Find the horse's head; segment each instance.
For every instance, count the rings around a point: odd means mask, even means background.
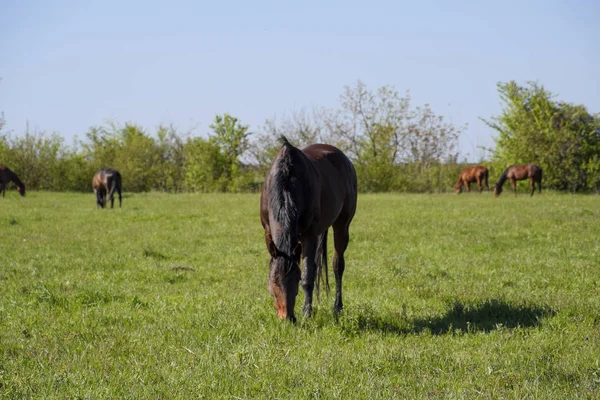
[[[502,193],[502,187],[500,185],[496,184],[494,187],[494,196],[497,197]]]
[[[16,189],[20,194],[20,195],[24,197],[26,194],[26,190],[24,185],[20,186],[17,186]]]
[[[271,241],[268,247],[271,254],[269,280],[269,291],[273,297],[279,318],[283,319],[286,318],[292,322],[296,321],[294,310],[296,297],[298,293],[298,288],[301,277],[300,265],[301,246],[299,242],[290,254],[286,254],[277,249],[273,241]]]
[[[456,194],[460,194],[461,193],[462,185],[463,184],[457,183],[454,187],[455,192]]]

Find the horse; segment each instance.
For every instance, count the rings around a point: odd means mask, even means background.
[[[466,192],[470,192],[470,184],[476,182],[477,182],[480,194],[483,189],[482,182],[484,182],[486,190],[489,190],[488,180],[489,170],[484,166],[481,165],[477,166],[464,169],[459,176],[458,180],[454,187],[456,194],[461,194],[463,184],[466,188]]]
[[[96,197],[97,206],[104,209],[106,205],[106,196],[108,192],[108,197],[111,203],[111,208],[114,208],[114,195],[115,191],[118,193],[119,207],[121,207],[122,200],[121,191],[121,174],[116,170],[111,168],[99,170],[93,177],[92,184]]]
[[[349,226],[356,212],[357,200],[357,179],[354,165],[341,150],[329,144],[312,144],[300,150],[293,145],[283,135],[279,139],[281,146],[266,175],[260,198],[260,217],[267,249],[270,255],[268,289],[274,299],[279,318],[295,322],[294,308],[300,282],[305,294],[303,312],[307,318],[312,312],[313,291],[317,274],[316,290],[318,297],[323,267],[328,291],[329,287],[327,272],[327,238],[329,226],[333,228],[334,238],[334,250],[333,267],[336,284],[334,311],[336,315],[343,309],[342,292],[342,279],[345,268],[344,254],[349,243]],[[300,260],[304,266],[304,272],[301,277]]]
[[[542,169],[538,166],[534,164],[525,164],[523,165],[513,165],[507,168],[502,174],[494,187],[494,194],[496,198],[501,194],[503,185],[506,180],[510,180],[514,194],[516,195],[516,181],[530,179],[531,196],[533,196],[535,189],[535,183],[537,183],[539,192],[541,195],[542,187]]]
[[[7,167],[0,164],[0,192],[2,195],[2,197],[5,197],[5,191],[6,187],[11,181],[15,183],[16,189],[20,194],[21,196],[25,196],[26,189],[23,183],[14,172]]]

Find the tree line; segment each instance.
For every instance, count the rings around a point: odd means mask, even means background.
[[[0,162],[15,171],[31,190],[74,191],[91,191],[91,178],[98,169],[112,167],[122,172],[124,191],[140,192],[153,190],[171,192],[246,192],[259,190],[267,170],[279,147],[278,138],[282,134],[298,147],[317,142],[333,144],[343,150],[355,164],[361,192],[448,192],[467,163],[458,161],[458,139],[467,126],[455,126],[433,111],[429,105],[413,106],[409,92],[403,95],[389,85],[372,91],[359,81],[353,86],[347,86],[340,97],[339,107],[333,109],[319,108],[298,111],[284,117],[268,119],[258,133],[251,133],[248,126],[230,114],[217,115],[205,137],[194,137],[188,133],[179,133],[175,127],[161,125],[152,133],[131,122],[122,126],[112,123],[89,129],[84,138],[68,145],[59,134],[29,133],[14,137],[3,130],[4,120],[0,117]],[[544,186],[563,190],[580,191],[600,190],[600,118],[587,112],[585,107],[558,101],[538,83],[522,86],[509,82],[497,84],[504,107],[501,114],[484,121],[497,131],[496,145],[486,162],[493,178],[511,163],[536,163],[544,169]]]

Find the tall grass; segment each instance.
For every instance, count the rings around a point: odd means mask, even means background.
[[[267,287],[268,257],[258,216],[258,194],[137,194],[124,197],[122,209],[96,210],[93,195],[31,192],[24,199],[11,192],[0,203],[0,398],[343,398],[595,398],[600,390],[600,201],[594,196],[552,194],[494,198],[490,193],[461,195],[359,195],[359,209],[352,225],[344,281],[345,309],[337,320],[332,313],[333,296],[322,296],[313,319],[302,319],[295,325],[278,320]]]

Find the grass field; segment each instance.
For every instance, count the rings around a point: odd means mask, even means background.
[[[313,319],[300,318],[296,325],[278,320],[267,287],[268,257],[258,216],[258,194],[129,194],[119,210],[96,210],[94,195],[31,192],[23,199],[13,192],[0,199],[0,398],[147,398],[300,399],[449,398],[600,398],[600,196],[552,194],[513,197],[508,191],[496,200],[490,193],[454,195],[360,195],[346,258],[344,310],[337,321],[332,312],[333,296],[322,294]],[[296,310],[299,316],[303,298],[300,293]]]

